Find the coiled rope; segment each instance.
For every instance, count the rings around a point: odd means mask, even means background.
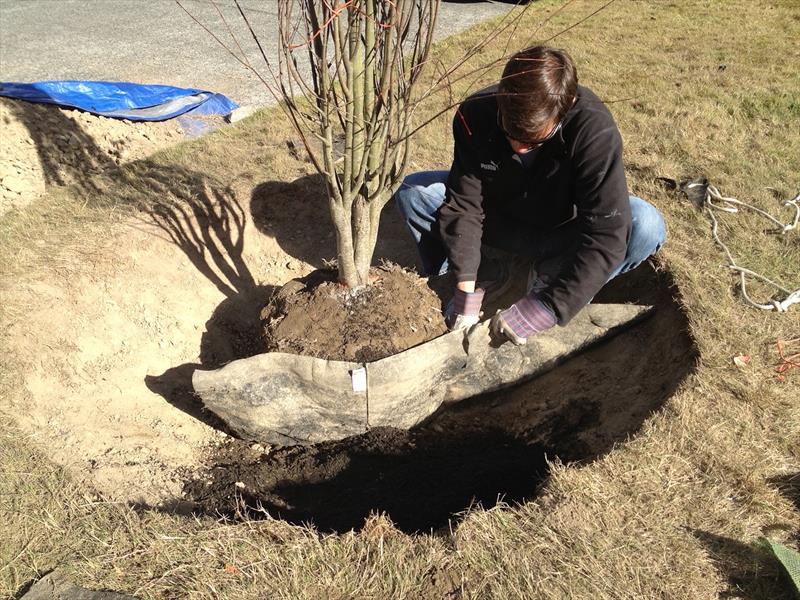
[[[740,208],[745,208],[754,212],[769,220],[777,226],[777,233],[784,235],[797,228],[800,221],[800,192],[793,198],[782,203],[783,206],[794,208],[794,219],[788,223],[784,223],[765,211],[735,198],[722,196],[718,189],[704,181],[700,182],[686,182],[683,188],[687,193],[694,188],[705,188],[705,197],[703,201],[703,208],[710,218],[712,225],[712,236],[715,241],[723,250],[729,262],[729,268],[739,273],[741,290],[744,300],[750,305],[763,310],[774,310],[778,312],[787,312],[790,306],[794,304],[800,304],[800,287],[793,291],[787,289],[770,279],[758,273],[737,264],[727,245],[720,239],[718,221],[714,213],[715,210],[730,213],[740,213]],[[772,300],[767,303],[760,303],[753,300],[747,292],[747,276],[771,285],[785,295],[784,300]]]

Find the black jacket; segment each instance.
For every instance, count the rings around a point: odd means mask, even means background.
[[[529,156],[515,154],[497,125],[496,85],[475,94],[462,103],[453,120],[454,158],[448,181],[446,197],[439,214],[440,233],[448,251],[450,266],[459,281],[476,280],[480,260],[481,239],[490,229],[494,237],[505,232],[510,236],[552,236],[556,228],[575,239],[560,275],[538,296],[553,309],[560,325],[566,324],[602,287],[612,272],[624,259],[631,228],[629,197],[623,168],[621,136],[608,109],[592,91],[582,86],[578,86],[578,99],[566,115],[559,133]]]

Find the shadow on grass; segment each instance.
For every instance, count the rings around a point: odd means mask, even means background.
[[[767,481],[774,487],[788,500],[793,504],[798,511],[800,511],[800,471],[794,473],[773,477]]]
[[[254,223],[260,232],[275,238],[282,250],[294,258],[308,263],[317,268],[323,268],[325,261],[336,257],[336,238],[328,203],[324,181],[320,174],[305,176],[291,182],[275,181],[264,182],[255,187],[251,195],[250,208]],[[382,211],[379,233],[372,263],[377,264],[384,260],[406,267],[414,267],[417,263],[416,251],[411,243],[410,234],[406,231],[398,212],[390,199]]]
[[[793,587],[779,561],[765,549],[753,544],[748,544],[723,536],[700,530],[692,530],[693,535],[702,542],[713,561],[728,584],[728,589],[720,594],[719,598],[747,598],[751,600],[790,600],[794,598]]]

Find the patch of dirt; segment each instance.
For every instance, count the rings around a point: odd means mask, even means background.
[[[426,284],[425,280],[409,270],[391,265],[373,269],[371,275],[376,278],[372,285],[356,290],[350,290],[337,283],[335,271],[318,271],[301,280],[292,281],[276,293],[261,313],[267,351],[285,352],[333,360],[369,362],[393,355],[439,336],[447,331],[442,314],[440,298]]]
[[[312,218],[327,209],[317,177],[304,176],[284,188],[253,183],[249,177],[233,177],[223,184],[185,167],[156,165],[139,173],[141,188],[164,200],[164,205],[141,213],[137,219],[108,229],[103,240],[89,240],[78,256],[68,255],[54,267],[4,284],[1,317],[4,344],[13,349],[14,371],[19,380],[19,392],[2,399],[3,407],[54,462],[64,466],[108,499],[143,506],[170,506],[180,497],[186,471],[199,469],[205,447],[229,438],[223,423],[206,411],[193,392],[191,378],[195,369],[216,369],[231,361],[264,351],[259,314],[275,290],[293,278],[304,276],[335,257],[335,244],[322,242],[332,231],[324,218]],[[415,252],[393,207],[387,207],[376,261],[391,257],[412,268]],[[281,214],[306,210],[305,198],[314,199],[319,211],[292,223],[292,230],[265,231],[251,207],[267,207]],[[285,243],[301,223],[305,238],[317,240],[311,253]]]
[[[142,213],[140,219],[109,230],[101,248],[90,243],[90,257],[46,273],[46,278],[26,277],[3,289],[5,308],[24,307],[26,318],[15,318],[7,311],[3,315],[5,341],[13,347],[22,389],[6,408],[54,461],[65,466],[80,479],[85,479],[107,499],[145,505],[158,505],[180,496],[183,470],[198,467],[203,447],[226,436],[223,425],[206,412],[191,392],[191,375],[196,367],[214,368],[248,354],[259,337],[259,313],[275,287],[312,269],[309,265],[291,259],[277,247],[274,239],[258,232],[237,198],[248,198],[252,187],[242,184],[221,188],[197,174],[178,169],[157,171],[153,186],[161,181],[185,182],[187,208],[180,206],[166,217],[162,212]]]
[[[80,182],[87,176],[149,155],[160,149],[175,144],[183,139],[184,133],[175,120],[160,122],[137,122],[101,117],[77,110],[59,108],[53,105],[39,104],[0,98],[0,170],[0,216],[12,208],[22,208],[43,194],[48,185],[68,185]]]

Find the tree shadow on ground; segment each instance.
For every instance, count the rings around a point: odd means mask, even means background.
[[[267,181],[256,186],[251,194],[250,209],[254,223],[259,231],[274,238],[285,253],[316,268],[324,267],[326,261],[336,258],[336,238],[328,203],[327,194],[323,177],[318,174],[304,176],[291,182],[277,181]],[[394,203],[390,200],[383,209],[381,216],[380,229],[372,263],[377,264],[384,260],[408,267],[417,266],[416,252],[411,242],[411,236],[405,229]]]
[[[768,483],[774,487],[789,501],[793,504],[798,511],[800,511],[800,471],[797,472],[769,478]]]
[[[237,358],[258,352],[258,312],[272,293],[272,286],[258,286],[243,259],[245,212],[230,188],[201,173],[176,165],[163,165],[149,158],[126,165],[124,169],[85,132],[76,119],[53,106],[19,101],[9,101],[10,111],[28,130],[36,147],[46,186],[70,186],[85,203],[102,202],[117,207],[132,208],[142,222],[181,249],[194,267],[225,295],[226,299],[214,312],[208,321],[201,342],[201,363],[181,365],[158,376],[145,376],[147,387],[181,410],[217,428],[225,430],[225,425],[213,415],[204,411],[191,386],[191,375],[197,367],[215,368]]]
[[[162,237],[179,248],[195,268],[227,297],[213,312],[206,324],[200,343],[200,363],[189,363],[172,368],[158,376],[147,375],[145,379],[146,386],[178,408],[216,428],[228,431],[223,422],[211,413],[207,412],[194,392],[191,379],[195,369],[215,369],[231,361],[263,352],[264,346],[259,333],[260,312],[273,292],[275,287],[258,284],[244,259],[245,231],[247,215],[231,189],[191,170],[174,167],[167,168],[144,161],[125,177],[130,187],[126,191],[127,201],[140,207],[141,221],[155,227]]]
[[[592,461],[635,433],[645,420],[663,405],[695,367],[697,354],[668,276],[646,265],[612,283],[602,292],[603,302],[624,300],[656,305],[655,314],[648,320],[570,360],[554,370],[516,387],[483,395],[442,409],[420,426],[410,431],[381,428],[344,440],[305,447],[290,447],[254,454],[249,445],[235,440],[210,459],[209,467],[196,481],[187,483],[186,491],[201,513],[256,517],[266,514],[298,524],[311,522],[322,531],[342,532],[360,527],[372,512],[385,512],[398,528],[409,533],[442,529],[447,532],[451,520],[477,501],[488,509],[501,500],[513,504],[534,498],[547,474],[545,457],[573,461]]]
[[[7,100],[12,115],[26,127],[35,146],[45,181],[46,186],[60,186],[71,185],[90,196],[100,191],[94,175],[111,170],[118,171],[118,165],[110,155],[99,147],[91,135],[85,132],[75,118],[64,113],[55,106],[27,102],[19,100]]]
[[[753,544],[747,544],[727,537],[696,529],[691,532],[705,547],[709,555],[728,584],[728,589],[720,594],[719,598],[746,598],[750,600],[792,600],[794,596],[791,583],[778,560],[765,549]]]

